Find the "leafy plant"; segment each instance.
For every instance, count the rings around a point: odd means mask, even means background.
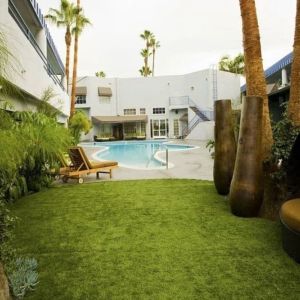
[[[74,143],[77,144],[79,143],[80,139],[82,133],[87,134],[90,130],[92,127],[91,122],[83,111],[79,110],[77,110],[69,122],[69,129],[74,139]]]
[[[33,291],[35,287],[38,283],[38,274],[36,270],[37,268],[37,263],[36,259],[32,258],[18,258],[15,260],[14,267],[15,267],[14,271],[10,274],[8,278],[10,287],[13,294],[17,299],[23,299],[27,291]]]
[[[215,141],[213,140],[208,140],[207,144],[206,145],[206,149],[207,147],[209,151],[212,159],[214,159],[215,154],[213,150],[214,150],[215,145]]]
[[[272,147],[271,158],[265,163],[270,166],[274,166],[273,171],[271,175],[273,180],[277,187],[284,192],[286,183],[287,169],[288,160],[294,143],[297,137],[300,132],[300,128],[295,126],[288,116],[287,111],[287,104],[285,103],[283,104],[284,110],[283,115],[281,120],[273,125],[273,134],[274,142]]]

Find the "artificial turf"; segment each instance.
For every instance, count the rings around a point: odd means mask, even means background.
[[[278,223],[260,219],[241,219],[230,214],[227,198],[217,195],[211,182],[192,180],[147,180],[142,181],[102,182],[100,183],[54,187],[42,192],[25,197],[12,206],[12,210],[20,219],[15,230],[16,236],[15,244],[21,254],[28,257],[34,257],[38,260],[39,284],[34,292],[29,294],[28,299],[200,299],[300,299],[300,267],[282,251],[280,228]]]

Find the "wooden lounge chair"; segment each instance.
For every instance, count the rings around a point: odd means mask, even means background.
[[[70,147],[69,150],[69,155],[73,165],[63,171],[62,171],[61,175],[63,175],[62,179],[65,183],[70,178],[78,179],[79,184],[84,182],[82,176],[91,174],[96,173],[97,180],[99,178],[99,174],[102,173],[109,174],[112,179],[112,170],[118,166],[118,163],[114,161],[95,162],[91,162],[86,155],[82,147]]]

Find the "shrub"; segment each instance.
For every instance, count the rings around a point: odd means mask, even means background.
[[[35,287],[38,283],[38,274],[36,270],[37,268],[37,262],[35,259],[27,258],[17,258],[14,263],[14,271],[10,274],[8,278],[10,287],[13,295],[18,299],[23,299],[27,291],[33,291]]]
[[[287,113],[286,104],[284,104],[284,110],[283,115],[281,120],[273,125],[273,134],[274,142],[272,147],[271,158],[265,163],[272,167],[273,165],[273,172],[271,173],[271,177],[274,183],[281,193],[281,197],[285,197],[286,191],[286,182],[287,174],[288,160],[290,156],[292,148],[297,137],[300,132],[300,128],[297,128],[288,117]]]
[[[87,134],[90,130],[92,127],[91,122],[83,111],[77,110],[69,122],[69,129],[74,139],[74,144],[78,145],[82,133]]]

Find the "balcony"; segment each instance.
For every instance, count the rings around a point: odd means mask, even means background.
[[[28,13],[29,8],[25,1],[8,0],[8,9],[9,13],[39,56],[43,63],[45,71],[55,84],[59,85],[62,90],[65,91],[65,88],[63,84],[63,80],[65,73],[63,65],[60,59],[51,37],[41,13],[35,1],[29,1],[33,6],[35,14],[33,15],[36,17],[32,17],[32,13]],[[39,37],[39,33],[45,29],[45,41],[38,41]],[[42,49],[42,44],[45,44],[45,49]]]

